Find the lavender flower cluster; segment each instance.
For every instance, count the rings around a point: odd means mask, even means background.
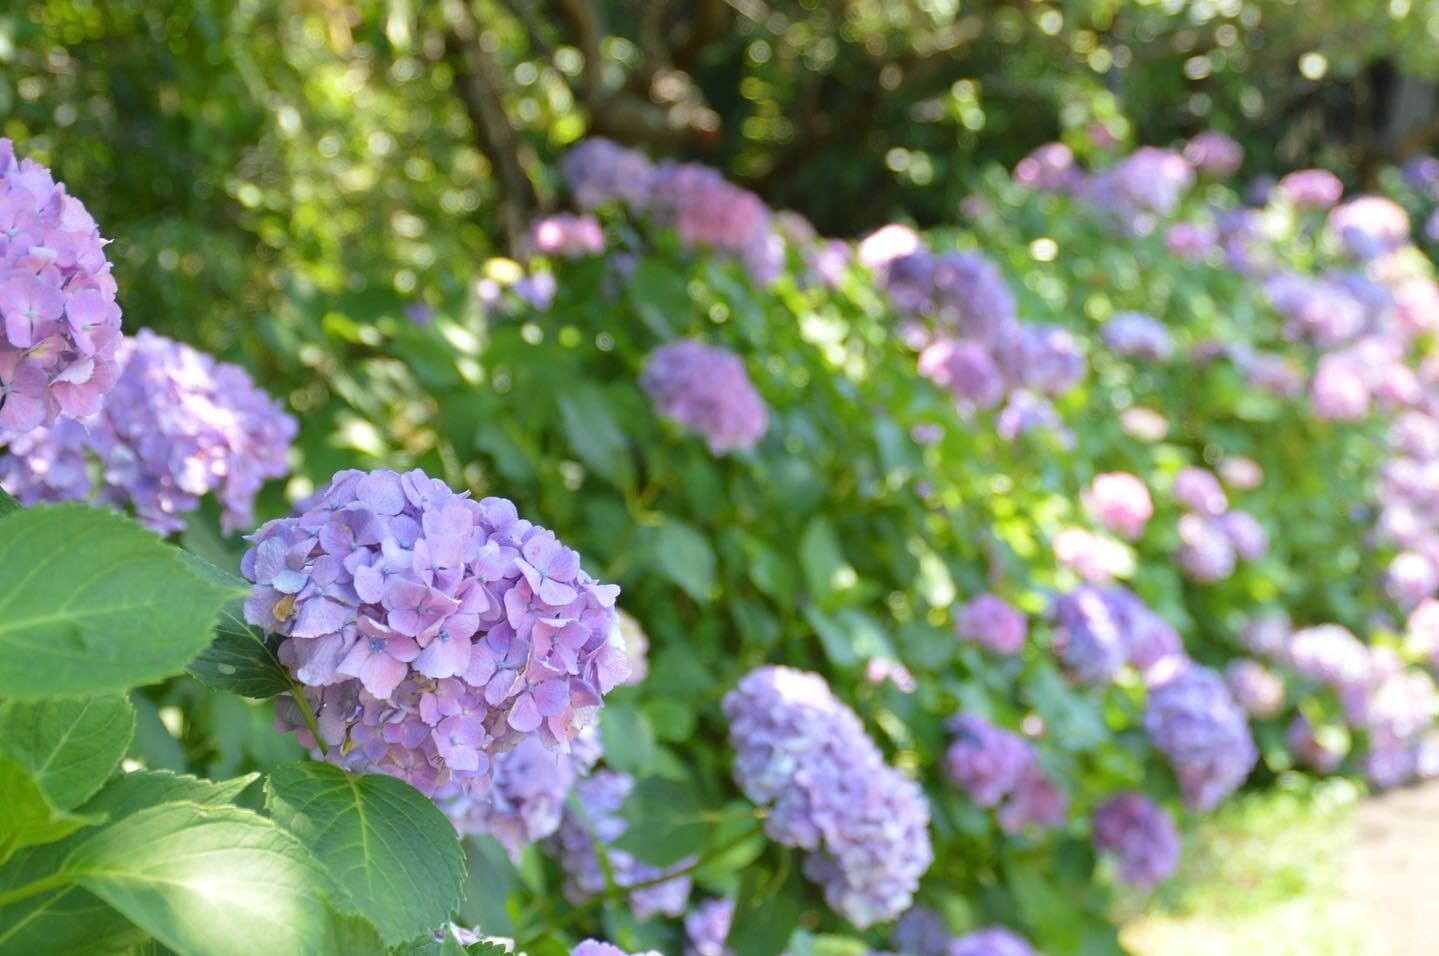
[[[1178,632],[1129,589],[1115,585],[1104,587],[1085,585],[1056,598],[1051,609],[1053,649],[1069,675],[1080,684],[1102,686],[1112,681],[1120,669],[1127,664],[1137,669],[1147,682],[1161,681],[1188,663]]]
[[[687,339],[661,346],[650,355],[639,381],[660,415],[674,420],[704,437],[711,451],[716,455],[751,450],[763,436],[768,427],[768,413],[763,401],[752,385],[742,360],[726,349]]]
[[[1017,655],[1023,647],[1028,633],[1028,623],[1023,613],[1008,602],[996,595],[987,593],[979,595],[962,607],[956,622],[957,633],[963,639],[972,641],[995,653],[1006,655]]]
[[[139,519],[162,534],[184,529],[183,514],[197,508],[202,495],[214,492],[222,507],[222,523],[227,532],[253,526],[253,501],[265,481],[287,473],[287,456],[298,426],[279,404],[257,388],[245,371],[145,329],[124,340],[115,351],[122,370],[97,413],[78,420],[64,419],[15,437],[0,462],[0,484],[27,505],[38,501],[97,500],[119,509],[132,508]],[[96,461],[98,482],[92,482],[90,461]]]
[[[555,834],[545,842],[546,850],[559,861],[566,875],[564,891],[571,903],[578,904],[604,893],[607,886],[605,868],[599,855],[603,853],[616,886],[623,888],[650,883],[674,872],[675,877],[632,890],[628,895],[628,903],[636,918],[644,922],[656,914],[676,917],[684,912],[691,890],[691,878],[683,872],[694,860],[686,859],[664,869],[645,864],[626,851],[611,846],[626,833],[630,824],[619,814],[634,785],[633,778],[624,773],[602,770],[578,781],[573,792],[583,812],[566,809]]]
[[[736,752],[735,775],[739,787],[751,801],[770,808],[765,830],[778,843],[806,850],[805,875],[821,885],[829,905],[859,928],[893,918],[909,906],[919,880],[932,860],[929,806],[919,786],[886,763],[854,713],[838,700],[819,675],[771,665],[751,672],[724,698],[723,708],[730,724],[730,738]]]
[[[1203,469],[1190,467],[1181,470],[1176,476],[1173,487],[1175,501],[1191,510],[1179,518],[1177,528],[1180,545],[1175,555],[1176,563],[1188,577],[1201,583],[1212,583],[1229,577],[1234,571],[1238,560],[1259,561],[1269,552],[1268,532],[1251,513],[1239,510],[1230,510],[1228,497],[1213,474]]]
[[[961,937],[954,937],[938,913],[923,907],[915,907],[905,913],[897,923],[891,935],[891,943],[902,956],[1039,956],[1024,939],[1007,928],[996,926],[987,927]]]
[[[994,725],[977,715],[961,713],[948,722],[953,739],[945,755],[944,770],[951,783],[966,793],[979,807],[996,808],[996,818],[1003,832],[1015,834],[1031,827],[1048,828],[1059,826],[1064,822],[1068,808],[1068,800],[1041,765],[1033,747],[1021,737]]]
[[[1134,791],[1126,791],[1111,797],[1096,809],[1093,819],[1093,839],[1096,850],[1113,855],[1117,860],[1120,876],[1126,882],[1143,889],[1150,889],[1173,873],[1179,862],[1181,846],[1179,834],[1170,816],[1146,796]]]
[[[1124,472],[1111,472],[1097,475],[1082,496],[1083,505],[1091,517],[1105,528],[1132,540],[1141,536],[1145,526],[1153,514],[1153,503],[1146,485],[1135,475]]]
[[[1165,753],[1179,780],[1185,805],[1193,811],[1210,811],[1242,783],[1257,760],[1258,753],[1244,713],[1232,697],[1221,676],[1207,668],[1190,663],[1151,689],[1144,720],[1145,729],[1156,746]]]
[[[341,471],[291,517],[266,522],[253,535],[241,569],[253,585],[244,610],[249,623],[284,636],[279,658],[305,688],[306,703],[316,716],[325,759],[352,771],[382,772],[398,777],[440,801],[487,792],[499,756],[535,736],[547,747],[564,753],[581,729],[592,722],[605,694],[629,674],[624,655],[612,640],[616,586],[599,584],[581,569],[579,556],[548,531],[520,518],[512,502],[499,498],[471,499],[417,470],[408,473]],[[279,716],[308,747],[322,746],[302,723],[294,701]]]
[[[68,195],[47,168],[29,159],[16,160],[12,140],[0,137],[0,445],[7,438],[56,421],[59,416],[77,418],[94,414],[119,375],[120,310],[116,303],[116,286],[96,223],[80,201]]]

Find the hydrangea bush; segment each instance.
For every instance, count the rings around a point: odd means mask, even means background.
[[[0,146],[3,484],[0,573],[27,654],[0,670],[0,790],[23,810],[0,836],[0,930],[43,952],[76,931],[120,949],[153,939],[179,953],[207,951],[214,940],[302,940],[309,951],[404,952],[459,945],[495,952],[757,954],[1119,952],[1113,920],[1175,871],[1191,824],[1238,792],[1298,773],[1345,773],[1384,789],[1433,772],[1439,625],[1439,359],[1430,353],[1439,301],[1426,231],[1439,195],[1430,166],[1382,177],[1392,196],[1353,196],[1326,170],[1302,170],[1255,194],[1234,178],[1244,159],[1232,139],[1209,133],[1086,166],[1062,143],[976,177],[960,223],[925,234],[896,223],[855,241],[831,239],[703,166],[659,161],[602,139],[579,142],[557,170],[566,207],[535,221],[517,255],[402,304],[332,303],[266,356],[261,378],[144,331],[125,340],[95,223],[41,169]],[[260,866],[274,927],[185,894]],[[70,930],[39,915],[59,890],[94,896],[95,924]],[[148,894],[124,893],[105,873],[156,852]],[[218,871],[176,871],[189,846],[219,847]],[[108,744],[68,755],[67,721]],[[44,572],[61,559],[95,567],[94,582]],[[182,551],[125,518],[78,502],[109,505],[181,540]],[[43,768],[71,757],[94,772],[54,779]]]

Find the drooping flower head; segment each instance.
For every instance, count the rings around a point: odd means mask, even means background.
[[[17,160],[11,140],[0,137],[0,439],[54,423],[59,415],[76,418],[94,414],[120,374],[116,351],[120,338],[121,314],[116,302],[116,286],[96,224],[81,202],[67,194],[64,185],[56,182],[47,168],[29,159]]]
[[[977,596],[963,607],[956,623],[956,631],[961,638],[973,641],[993,652],[1008,655],[1016,654],[1022,649],[1028,633],[1028,626],[1024,614],[1008,602],[996,595],[985,593]]]
[[[860,928],[893,918],[909,906],[918,882],[932,860],[928,804],[919,786],[886,764],[854,712],[837,700],[819,675],[773,665],[752,671],[724,698],[723,707],[730,724],[730,738],[736,752],[735,779],[749,800],[771,808],[764,828],[776,842],[808,851],[803,872],[822,887],[828,904]]]
[[[662,346],[653,352],[646,363],[640,382],[660,415],[674,420],[703,436],[714,454],[751,450],[763,436],[768,426],[768,411],[750,380],[742,360],[729,350],[687,339]]]
[[[1179,834],[1170,816],[1141,792],[1127,791],[1110,798],[1098,807],[1093,817],[1093,836],[1095,849],[1116,856],[1121,878],[1131,884],[1144,889],[1151,888],[1173,873],[1179,861],[1181,847]]]
[[[1145,729],[1153,742],[1167,757],[1178,778],[1185,805],[1193,811],[1209,811],[1243,782],[1259,756],[1244,714],[1217,673],[1203,666],[1193,665],[1183,668],[1166,682],[1152,688],[1144,720]]]
[[[633,778],[624,773],[602,770],[577,782],[574,793],[583,810],[582,814],[566,808],[556,834],[546,842],[547,849],[559,862],[566,875],[564,890],[567,899],[577,905],[604,893],[607,887],[606,876],[595,841],[606,847],[606,856],[616,886],[623,888],[652,881],[669,873],[686,869],[694,860],[687,858],[664,870],[642,862],[628,852],[611,845],[628,831],[629,824],[619,812],[635,786]],[[632,890],[628,895],[628,904],[638,920],[647,920],[657,913],[675,918],[685,911],[691,889],[691,878],[685,873],[655,884]]]
[[[1153,504],[1147,487],[1137,476],[1124,472],[1111,472],[1097,475],[1082,496],[1084,507],[1091,517],[1106,528],[1131,539],[1139,538],[1153,513]]]
[[[288,452],[298,426],[278,403],[256,387],[246,371],[143,329],[136,337],[125,339],[115,352],[123,370],[97,413],[77,421],[64,419],[16,438],[0,462],[0,482],[23,502],[97,499],[118,509],[132,508],[141,521],[164,534],[184,528],[183,514],[198,508],[200,496],[213,492],[222,506],[222,521],[227,532],[253,526],[253,502],[264,481],[286,475]],[[87,463],[94,460],[100,481],[93,487]]]
[[[594,717],[604,695],[629,674],[623,653],[612,640],[616,586],[600,584],[581,569],[579,555],[559,542],[552,533],[521,518],[510,500],[492,497],[476,501],[419,472],[340,471],[292,517],[267,522],[253,536],[241,570],[254,583],[244,609],[248,622],[284,637],[279,658],[303,686],[328,750],[323,758],[350,770],[394,775],[441,801],[487,791],[497,756],[533,737],[561,753]],[[300,725],[292,704],[285,723]],[[307,730],[300,730],[302,743],[316,745]]]

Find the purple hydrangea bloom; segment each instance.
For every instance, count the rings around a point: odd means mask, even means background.
[[[1179,520],[1177,528],[1180,544],[1175,554],[1176,563],[1190,579],[1200,583],[1213,583],[1227,578],[1233,573],[1237,558],[1236,549],[1223,523],[1223,518],[1213,518],[1199,514],[1184,514]]]
[[[12,140],[0,137],[0,445],[8,437],[54,423],[59,416],[78,418],[94,414],[118,377],[121,314],[116,302],[116,286],[97,226],[81,202],[67,194],[63,184],[55,182],[49,170],[30,159],[16,160]]]
[[[1182,506],[1201,515],[1217,516],[1228,510],[1228,500],[1221,486],[1212,473],[1198,467],[1188,467],[1183,469],[1176,475],[1173,485],[1173,494],[1176,501]]]
[[[1385,671],[1377,673],[1366,683],[1348,685],[1340,689],[1339,695],[1346,719],[1352,728],[1368,730],[1372,744],[1406,742],[1416,737],[1431,725],[1439,705],[1434,680],[1424,671],[1405,669],[1396,657]]]
[[[994,594],[985,593],[977,596],[960,610],[956,624],[957,633],[962,639],[971,640],[996,653],[1010,655],[1018,654],[1027,639],[1028,626],[1024,614],[1008,602]]]
[[[1172,357],[1174,349],[1172,337],[1165,325],[1147,314],[1136,312],[1122,312],[1114,315],[1106,322],[1100,334],[1106,345],[1120,354],[1150,361],[1165,361]]]
[[[964,714],[951,719],[949,726],[954,738],[945,755],[944,767],[947,778],[982,808],[997,808],[997,821],[1006,833],[1018,833],[1031,826],[1047,828],[1061,825],[1067,811],[1067,800],[1040,764],[1032,746],[1018,735],[994,726],[979,716]]]
[[[1285,398],[1295,397],[1304,390],[1304,372],[1292,357],[1265,352],[1249,351],[1237,357],[1236,362],[1248,385],[1252,388]]]
[[[577,779],[590,771],[602,754],[596,726],[590,725],[583,729],[572,742],[569,754],[556,752],[534,737],[527,738],[512,750],[495,757],[493,778],[488,791],[482,794],[467,793],[444,802],[441,807],[462,834],[491,834],[516,860],[524,848],[552,835],[560,825],[566,799]]]
[[[1432,195],[1434,187],[1439,181],[1439,160],[1431,156],[1414,156],[1405,161],[1399,168],[1407,184],[1417,192]]]
[[[1165,235],[1165,245],[1168,250],[1181,258],[1190,262],[1200,262],[1208,258],[1213,251],[1217,249],[1220,237],[1218,229],[1212,224],[1201,222],[1179,222],[1170,227]]]
[[[989,260],[977,252],[953,252],[937,255],[921,247],[887,261],[881,273],[881,282],[895,309],[909,316],[925,318],[934,325],[982,342],[993,342],[1007,335],[1016,324],[1016,304],[1001,271]]]
[[[726,940],[732,924],[736,904],[734,898],[718,898],[704,902],[693,909],[683,918],[686,939],[685,956],[737,956],[726,944]]]
[[[560,171],[580,209],[590,209],[614,202],[622,204],[634,211],[642,211],[647,204],[655,171],[652,162],[641,153],[623,147],[607,139],[597,137],[584,140],[569,151],[560,162]]]
[[[1402,609],[1407,611],[1426,599],[1432,597],[1439,588],[1439,569],[1430,557],[1417,551],[1403,551],[1396,555],[1389,564],[1384,575],[1385,593]]]
[[[1263,719],[1275,716],[1284,704],[1285,688],[1280,678],[1258,661],[1247,659],[1238,659],[1230,662],[1225,671],[1226,682],[1236,701],[1250,716]]]
[[[552,257],[572,259],[603,254],[605,247],[604,231],[594,216],[564,214],[562,213],[541,218],[532,223],[524,246],[532,253]]]
[[[1285,319],[1285,335],[1292,340],[1307,338],[1321,345],[1334,345],[1349,339],[1362,332],[1368,319],[1364,303],[1347,288],[1329,279],[1281,272],[1265,282],[1265,293],[1271,307]]]
[[[323,758],[353,772],[383,772],[407,781],[439,802],[487,792],[498,756],[535,735],[549,748],[565,753],[580,730],[592,722],[605,694],[629,674],[623,652],[612,640],[616,586],[599,584],[581,569],[579,555],[561,544],[552,533],[521,518],[510,500],[492,497],[476,501],[417,470],[407,473],[350,471],[338,472],[327,486],[301,505],[295,516],[268,522],[255,533],[240,567],[253,586],[244,608],[248,622],[285,637],[279,659],[303,686],[327,749]],[[278,715],[309,746],[317,746],[291,701]]]
[[[950,721],[949,728],[955,736],[945,755],[944,766],[947,778],[981,807],[994,808],[1016,788],[1025,770],[1034,759],[1031,745],[1018,735],[998,727],[975,715],[959,715]]]
[[[1333,773],[1343,761],[1345,753],[1331,738],[1329,734],[1320,735],[1302,713],[1294,717],[1286,731],[1286,745],[1297,762],[1321,774]]]
[[[939,913],[925,906],[914,906],[902,914],[891,931],[890,940],[896,950],[908,956],[946,956],[954,938]]]
[[[1372,675],[1372,665],[1368,648],[1343,626],[1332,624],[1326,624],[1294,631],[1290,636],[1284,653],[1287,662],[1299,675],[1317,683],[1335,688],[1366,683]]]
[[[1229,692],[1221,676],[1208,668],[1192,665],[1178,671],[1168,681],[1152,688],[1144,720],[1145,729],[1153,742],[1166,755],[1177,776],[1186,807],[1194,811],[1210,811],[1243,782],[1259,756],[1243,712]]]
[[[748,799],[770,808],[765,830],[776,842],[809,851],[804,867],[807,876],[822,886],[829,905],[860,928],[892,918],[909,906],[919,880],[932,861],[928,804],[919,786],[886,764],[854,712],[840,702],[819,675],[771,665],[751,672],[724,698],[723,707],[730,724],[730,739],[736,751],[735,778]]]
[[[1226,178],[1237,172],[1242,163],[1244,152],[1239,143],[1232,138],[1217,131],[1209,130],[1198,133],[1187,142],[1184,149],[1184,158],[1200,173],[1217,178]]]
[[[1275,660],[1282,660],[1286,658],[1288,645],[1293,629],[1289,616],[1282,610],[1263,612],[1248,620],[1241,629],[1241,637],[1246,648],[1253,653]]]
[[[1086,372],[1086,361],[1077,341],[1071,333],[1058,326],[1025,322],[996,344],[996,359],[1012,387],[1028,389],[1047,395],[1061,395],[1076,387],[1083,379]]]
[[[663,956],[657,950],[650,950],[634,953],[628,953],[611,943],[590,939],[586,939],[576,946],[571,952],[570,956]]]
[[[1242,456],[1228,456],[1222,460],[1218,466],[1218,473],[1223,482],[1232,488],[1241,491],[1253,490],[1263,485],[1264,475],[1262,467],[1253,459]]]
[[[1020,389],[1010,393],[1009,399],[995,419],[995,429],[997,434],[1006,441],[1014,441],[1019,435],[1034,431],[1046,431],[1052,433],[1064,448],[1072,447],[1074,440],[1072,432],[1065,427],[1051,400],[1026,389]]]
[[[992,408],[1003,399],[1006,389],[1005,380],[986,347],[981,343],[970,340],[940,339],[925,347],[919,358],[918,369],[921,374],[952,394],[959,408],[967,414],[974,410]]]
[[[1024,939],[1007,928],[995,926],[983,929],[959,938],[950,945],[944,956],[1039,956],[1036,950]]]
[[[13,443],[0,465],[5,487],[24,502],[89,499],[96,492],[100,501],[120,509],[132,508],[141,521],[164,534],[184,528],[183,513],[197,509],[200,496],[213,491],[222,506],[222,524],[228,532],[253,526],[253,500],[266,480],[286,475],[288,452],[298,426],[279,404],[257,388],[245,371],[144,329],[137,336],[124,340],[115,352],[123,370],[97,413],[75,422],[63,420],[48,429],[36,429]],[[99,486],[92,489],[85,463],[92,458],[98,463]]]
[[[1194,170],[1179,154],[1169,150],[1152,147],[1141,147],[1108,169],[1091,177],[1087,191],[1095,205],[1113,216],[1129,234],[1143,235],[1152,231],[1156,217],[1170,215],[1175,211],[1183,195],[1194,184]]]
[[[1399,248],[1409,242],[1411,226],[1408,215],[1403,208],[1391,200],[1380,196],[1364,196],[1336,206],[1328,216],[1327,227],[1351,257],[1361,260],[1367,260]]]
[[[640,382],[660,415],[674,420],[704,437],[711,451],[716,455],[753,449],[768,428],[768,411],[750,380],[742,360],[729,350],[687,339],[663,346],[653,352],[646,363]]]
[[[768,245],[772,231],[770,210],[756,195],[726,181],[717,170],[697,164],[663,163],[656,169],[651,185],[648,211],[656,224],[675,229],[683,243],[689,246],[704,246],[744,257],[755,255],[756,250]]]
[[[1181,847],[1179,834],[1169,814],[1140,792],[1126,791],[1111,797],[1096,809],[1093,819],[1093,840],[1097,851],[1114,855],[1117,859],[1120,876],[1126,882],[1144,889],[1151,888],[1172,874],[1178,865]]]
[[[1136,476],[1126,472],[1112,472],[1097,475],[1083,494],[1082,499],[1086,512],[1102,526],[1132,540],[1140,536],[1153,513],[1153,504],[1146,485]]]
[[[1311,386],[1311,403],[1314,414],[1321,419],[1332,421],[1360,421],[1367,417],[1371,408],[1370,370],[1363,360],[1349,352],[1335,352],[1322,356],[1319,360]]]
[[[1275,186],[1279,195],[1293,206],[1306,209],[1327,209],[1339,201],[1343,193],[1343,184],[1334,174],[1322,169],[1308,169],[1291,172],[1282,177]]]
[[[1387,789],[1402,784],[1414,776],[1416,768],[1415,748],[1406,742],[1380,740],[1371,742],[1369,747],[1360,758],[1360,766],[1371,786],[1377,789]]]
[[[619,812],[634,787],[634,778],[622,773],[602,770],[575,783],[574,793],[583,810],[582,814],[566,808],[556,833],[544,843],[549,853],[558,859],[566,875],[564,893],[571,903],[579,904],[606,892],[606,879],[596,843],[603,847],[616,885],[622,888],[651,881],[670,872],[686,869],[694,860],[683,860],[664,870],[639,861],[631,854],[612,846],[628,829],[628,823]],[[636,918],[643,921],[658,913],[675,918],[685,911],[691,888],[691,879],[686,873],[660,883],[631,891],[627,901]]]
[[[1114,592],[1107,588],[1085,585],[1055,599],[1052,610],[1053,624],[1053,647],[1067,673],[1080,683],[1092,686],[1101,686],[1109,683],[1128,660],[1128,650],[1125,608],[1113,599]]]
[[[1083,179],[1083,174],[1076,165],[1072,150],[1062,143],[1052,142],[1038,147],[1018,162],[1014,168],[1012,178],[1018,184],[1027,188],[1045,192],[1071,192],[1078,188]]]

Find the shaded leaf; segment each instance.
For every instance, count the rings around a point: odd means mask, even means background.
[[[119,694],[99,697],[40,701],[10,701],[0,704],[0,750],[26,769],[54,806],[65,811],[79,805],[98,790],[126,752],[134,732],[135,715],[128,700]]]
[[[687,783],[654,777],[638,781],[622,808],[622,816],[630,823],[627,830],[612,846],[632,853],[643,862],[663,867],[672,865],[704,849],[712,828],[695,793]]]
[[[563,429],[570,446],[582,462],[594,472],[620,488],[634,484],[633,466],[626,437],[611,411],[605,395],[596,388],[580,386],[559,397]]]

